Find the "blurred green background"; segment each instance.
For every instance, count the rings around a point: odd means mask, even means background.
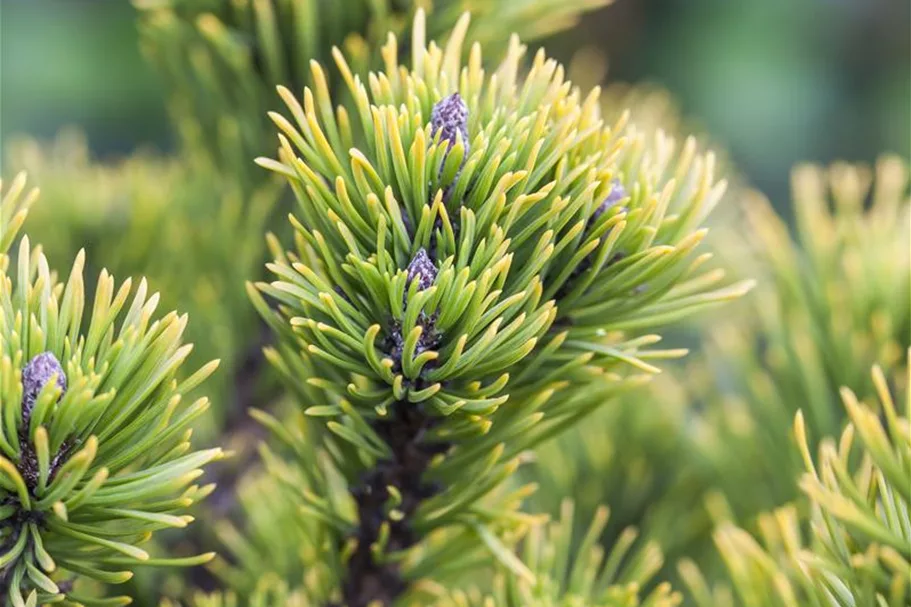
[[[788,170],[795,161],[871,160],[884,149],[908,155],[911,137],[911,3],[904,0],[619,0],[586,19],[573,31],[547,44],[554,54],[568,60],[571,50],[587,45],[600,49],[609,57],[608,81],[649,81],[666,87],[675,95],[684,115],[729,150],[732,160],[749,181],[780,203],[786,198]],[[167,151],[173,145],[157,80],[138,52],[133,10],[126,0],[2,0],[0,7],[0,141],[21,132],[48,139],[63,126],[77,124],[87,131],[94,152],[104,159],[148,144]]]

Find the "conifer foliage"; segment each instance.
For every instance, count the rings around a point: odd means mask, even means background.
[[[6,254],[37,192],[24,193],[25,177],[18,176],[0,202],[0,232],[4,237],[0,256],[0,394],[3,421],[0,439],[0,588],[4,603],[17,606],[60,602],[91,603],[73,583],[76,575],[115,585],[129,579],[135,565],[170,566],[208,562],[212,554],[184,557],[151,554],[142,547],[158,529],[186,527],[193,519],[187,509],[212,489],[194,483],[204,465],[222,456],[218,448],[194,452],[190,442],[193,421],[209,407],[205,397],[189,403],[182,398],[216,368],[214,362],[179,380],[177,375],[192,346],[180,344],[187,317],[173,313],[156,317],[158,296],[149,293],[143,281],[133,290],[129,281],[117,288],[113,278],[102,271],[94,300],[86,304],[82,272],[84,257],[78,256],[65,285],[57,282],[40,250],[31,248],[27,237],[21,239],[14,261]],[[130,601],[124,597],[100,604],[120,604]]]
[[[42,211],[23,173],[0,187],[0,598],[4,605],[211,607],[798,607],[911,606],[911,402],[907,363],[911,336],[908,164],[884,155],[872,171],[859,166],[799,167],[794,174],[795,235],[765,200],[736,188],[732,197],[716,155],[693,137],[679,137],[675,110],[664,93],[648,87],[601,89],[575,86],[560,63],[523,43],[564,29],[607,0],[136,0],[142,46],[163,77],[181,149],[171,158],[141,152],[117,164],[92,161],[85,141],[65,136],[49,148],[27,140],[4,150],[8,163],[34,172],[49,199]],[[691,328],[701,352],[684,367],[674,365],[688,351],[659,344],[678,324],[750,292],[756,278],[757,292]],[[276,220],[275,208],[287,205],[288,221]],[[64,260],[73,267],[66,275],[51,269]]]
[[[169,158],[144,150],[127,158],[104,164],[93,161],[85,136],[73,129],[66,129],[48,145],[21,136],[9,141],[5,153],[6,165],[28,173],[30,180],[41,184],[41,202],[32,207],[27,226],[31,240],[39,242],[51,266],[67,264],[85,247],[87,289],[94,289],[94,278],[103,268],[118,276],[145,276],[150,289],[161,294],[161,308],[181,310],[194,320],[186,326],[186,338],[195,345],[187,364],[201,366],[216,357],[220,359],[219,372],[207,382],[206,393],[214,404],[194,430],[210,443],[226,425],[246,416],[242,410],[255,388],[243,374],[244,367],[261,366],[259,338],[262,332],[242,283],[261,268],[267,256],[262,236],[278,197],[276,183],[264,183],[253,191],[242,191],[241,185],[212,171],[200,154],[187,149],[179,158]]]
[[[323,500],[330,479],[320,479],[308,506],[323,518],[339,556],[336,573],[345,605],[390,604],[439,566],[423,541],[436,533],[452,535],[451,543],[475,535],[516,572],[524,571],[508,554],[491,528],[509,515],[482,506],[485,497],[514,471],[518,454],[583,418],[626,384],[631,374],[658,370],[649,362],[675,353],[651,348],[660,338],[647,332],[701,307],[737,296],[748,284],[719,289],[720,275],[701,271],[707,257],[693,254],[705,233],[699,227],[725,188],[714,179],[712,158],[695,155],[690,145],[676,156],[671,142],[661,140],[653,157],[645,153],[646,142],[623,124],[603,125],[596,93],[585,97],[563,78],[561,66],[538,52],[524,77],[520,61],[526,48],[514,37],[504,59],[488,77],[483,71],[480,45],[474,44],[463,66],[461,45],[470,21],[461,19],[445,47],[426,42],[423,15],[419,13],[414,27],[410,68],[399,63],[395,36],[384,47],[385,70],[361,81],[339,51],[334,55],[351,102],[334,110],[323,66],[311,64],[316,89],[305,88],[302,104],[286,88],[279,88],[291,118],[273,112],[281,143],[278,159],[258,162],[287,178],[299,202],[294,224],[296,246],[269,266],[277,279],[258,288],[267,297],[258,304],[282,340],[280,367],[305,397],[306,413],[324,423],[319,440],[350,492],[350,507],[333,508]]]

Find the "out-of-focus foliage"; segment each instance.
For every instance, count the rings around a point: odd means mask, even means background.
[[[286,581],[305,580],[305,574],[313,579],[319,566],[319,552],[317,544],[319,531],[308,517],[300,516],[300,504],[289,486],[300,488],[304,486],[296,476],[300,473],[291,466],[286,465],[272,474],[259,470],[250,471],[235,485],[241,523],[235,524],[228,520],[215,521],[213,527],[222,548],[220,557],[210,565],[225,587],[233,589],[242,596],[254,596],[263,577]]]
[[[601,411],[577,429],[538,450],[523,477],[543,484],[533,503],[544,511],[553,512],[559,495],[574,495],[582,512],[591,512],[600,501],[609,505],[619,523],[639,525],[647,537],[658,541],[672,560],[685,555],[699,561],[708,576],[714,574],[709,537],[715,521],[733,518],[748,527],[762,510],[781,506],[797,495],[796,479],[803,467],[787,430],[797,409],[803,409],[811,448],[821,436],[840,434],[846,418],[837,394],[841,384],[869,397],[874,387],[864,370],[880,359],[894,369],[902,366],[901,352],[909,346],[909,278],[911,274],[908,175],[906,163],[891,155],[881,159],[875,169],[839,164],[827,169],[804,166],[795,171],[794,205],[800,220],[794,238],[766,201],[755,195],[746,199],[742,215],[731,214],[713,232],[713,246],[730,272],[758,278],[758,288],[722,318],[712,317],[702,330],[706,358],[693,360]],[[607,530],[609,539],[621,531],[618,527]]]
[[[439,607],[670,607],[679,605],[682,597],[665,582],[652,584],[653,578],[663,563],[661,551],[655,543],[640,540],[636,528],[625,528],[617,543],[606,552],[598,542],[609,519],[609,510],[600,507],[587,525],[575,523],[573,503],[567,499],[561,506],[559,519],[545,524],[529,518],[524,529],[515,536],[521,576],[509,569],[491,565],[467,570],[464,585],[455,581],[455,589],[426,579],[417,583],[420,598],[403,604],[411,606],[428,605]],[[321,604],[303,589],[288,589],[287,578],[270,571],[261,574],[245,592],[228,591],[209,595],[198,594],[187,601],[191,607],[231,607],[245,605],[268,607],[291,606],[309,607]],[[269,534],[285,528],[279,520],[263,521],[272,528]],[[290,544],[286,538],[275,538],[277,546]],[[259,556],[271,562],[270,553],[250,552]],[[264,571],[251,560],[249,571]],[[271,510],[260,503],[254,506],[264,512]],[[319,563],[304,556],[301,562]],[[225,577],[229,587],[234,577]],[[254,531],[253,537],[265,537]],[[166,602],[161,607],[170,607],[172,603]],[[312,570],[307,578],[315,579]],[[578,534],[582,541],[573,540]]]
[[[276,576],[266,575],[262,579],[252,595],[247,599],[240,598],[236,593],[230,591],[211,593],[196,592],[186,602],[180,603],[167,599],[162,601],[160,607],[225,607],[320,607],[321,603],[311,601],[305,596],[290,589],[284,580]]]
[[[32,205],[38,197],[39,191],[35,189],[26,190],[27,178],[25,173],[19,173],[6,188],[1,188],[4,182],[0,181],[0,221],[0,266],[5,272],[9,263],[8,253],[20,231],[28,215]]]
[[[462,590],[447,591],[445,596],[432,603],[437,607],[673,607],[680,603],[681,596],[664,581],[651,590],[645,590],[662,565],[662,554],[656,543],[639,541],[637,529],[624,528],[619,540],[606,550],[598,543],[610,517],[609,509],[599,507],[588,525],[575,524],[573,503],[568,499],[561,505],[559,519],[544,525],[534,525],[520,543],[518,553],[527,568],[528,577],[517,576],[506,573],[495,576],[491,583],[492,589],[487,592],[475,586]],[[573,539],[578,535],[582,537],[580,541]]]
[[[806,469],[799,483],[803,494],[797,503],[760,516],[756,537],[731,523],[721,524],[714,537],[727,567],[730,585],[711,588],[691,561],[682,563],[682,573],[699,607],[744,605],[751,607],[842,607],[866,605],[884,607],[906,605],[911,599],[911,407],[907,372],[895,380],[906,383],[905,411],[898,410],[889,391],[887,376],[877,366],[871,374],[879,402],[861,403],[849,388],[841,391],[849,422],[839,437],[827,437],[819,442],[818,454],[814,459],[803,412],[798,413],[794,425],[796,441]],[[808,511],[808,527],[799,513]]]
[[[473,25],[467,37],[484,45],[490,57],[499,57],[514,32],[525,40],[534,40],[573,25],[582,13],[607,4],[611,0],[490,0],[467,6],[455,0],[424,1],[362,0],[335,1],[243,0],[133,0],[142,13],[141,29],[144,49],[165,78],[171,112],[181,136],[191,149],[203,149],[216,165],[246,181],[257,182],[263,174],[250,164],[250,158],[267,154],[274,148],[274,131],[265,114],[281,104],[274,87],[281,84],[298,95],[305,86],[318,87],[321,83],[312,79],[310,62],[329,63],[333,47],[342,49],[353,72],[363,75],[381,64],[377,49],[394,33],[402,42],[398,50],[406,54],[412,41],[409,31],[416,9],[427,10],[430,39],[444,39],[465,9],[472,11]]]
[[[642,0],[617,4],[604,12],[604,20],[566,38],[574,46],[582,39],[607,46],[613,77],[632,81],[655,80],[670,89],[687,114],[697,116],[706,130],[723,142],[742,171],[775,202],[778,211],[787,212],[787,173],[797,161],[810,160],[827,164],[842,158],[870,162],[879,152],[894,151],[907,158],[911,151],[911,102],[911,57],[909,53],[911,4],[886,0],[769,0],[749,2]]]
[[[278,605],[290,593],[306,605],[321,605],[328,601],[336,585],[329,547],[329,530],[322,519],[325,514],[340,518],[350,506],[337,478],[330,493],[318,493],[314,491],[315,479],[336,474],[328,465],[326,454],[314,449],[314,434],[302,412],[296,411],[279,418],[255,409],[253,416],[272,432],[271,445],[261,444],[260,451],[263,466],[249,471],[236,485],[236,498],[239,505],[238,522],[218,521],[213,527],[222,550],[210,568],[230,594],[255,605],[259,601]]]
[[[730,266],[757,278],[761,286],[739,314],[732,314],[708,333],[709,370],[690,375],[688,400],[704,403],[705,412],[696,432],[698,449],[717,471],[719,483],[735,513],[748,516],[764,508],[779,506],[794,496],[793,481],[800,467],[783,429],[798,409],[803,410],[811,441],[841,432],[845,417],[838,398],[838,389],[844,385],[866,398],[873,394],[873,386],[864,370],[879,362],[891,369],[900,364],[911,339],[911,202],[907,162],[888,155],[878,162],[874,172],[865,167],[837,164],[828,169],[802,165],[794,172],[795,239],[790,236],[786,225],[761,198],[752,198],[745,206],[745,222],[726,234],[718,246]],[[709,371],[718,381],[705,381]]]
[[[705,502],[708,480],[704,471],[696,464],[693,446],[686,430],[693,415],[693,408],[677,381],[661,375],[648,385],[622,396],[599,410],[588,420],[562,437],[539,447],[521,471],[523,480],[536,482],[541,488],[528,500],[530,510],[552,513],[558,510],[560,496],[573,496],[581,516],[591,516],[602,501],[611,507],[611,520],[604,535],[605,547],[612,546],[628,526],[637,525],[644,537],[657,542],[672,560],[685,554],[697,558],[712,548],[706,541],[713,526]]]

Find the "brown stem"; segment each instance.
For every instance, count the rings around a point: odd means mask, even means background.
[[[358,526],[351,535],[357,541],[356,548],[348,563],[342,590],[344,607],[366,607],[370,605],[390,605],[408,590],[408,581],[403,578],[397,563],[377,562],[371,549],[379,537],[381,526],[387,523],[389,531],[385,552],[389,553],[409,549],[420,540],[411,527],[411,520],[420,503],[439,492],[439,486],[422,480],[433,456],[449,447],[445,444],[424,442],[425,433],[433,426],[435,419],[426,415],[418,405],[399,401],[391,408],[389,417],[375,422],[373,428],[392,450],[392,458],[377,462],[375,467],[364,474],[360,483],[350,490],[357,504]],[[390,486],[395,487],[401,495],[402,501],[397,508],[402,516],[393,521],[386,512]]]

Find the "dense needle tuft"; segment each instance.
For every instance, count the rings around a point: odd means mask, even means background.
[[[157,557],[158,547],[150,541],[157,530],[186,527],[192,520],[187,507],[205,497],[214,487],[194,484],[206,464],[222,457],[219,449],[192,451],[190,426],[209,408],[207,399],[188,400],[183,397],[215,370],[216,363],[209,363],[195,373],[185,374],[183,364],[193,347],[180,342],[188,319],[173,313],[156,318],[157,294],[150,294],[144,279],[133,289],[131,280],[118,287],[106,270],[98,277],[94,299],[85,296],[84,253],[78,255],[66,283],[59,284],[44,255],[24,237],[19,242],[14,271],[10,272],[5,239],[0,254],[0,415],[4,421],[0,426],[0,601],[3,605],[30,606],[56,603],[106,605],[129,603],[126,597],[108,596],[99,601],[83,577],[118,585],[132,578],[132,568],[145,563],[161,566],[196,565],[212,559],[210,553],[180,558]],[[0,202],[0,234],[14,233],[19,220],[7,211],[9,197],[25,186],[23,177]]]
[[[305,89],[302,104],[288,89],[279,89],[290,116],[271,115],[280,131],[278,158],[258,162],[289,180],[300,204],[293,222],[297,246],[269,264],[276,280],[261,284],[253,300],[283,341],[272,359],[301,396],[306,413],[325,424],[324,442],[350,493],[360,496],[369,478],[380,498],[339,520],[326,518],[342,560],[338,573],[348,604],[369,604],[368,582],[382,578],[395,592],[372,596],[383,606],[414,593],[413,582],[447,566],[432,537],[453,547],[476,538],[512,572],[524,575],[524,569],[506,556],[502,538],[521,526],[512,511],[518,501],[496,490],[517,469],[520,453],[581,420],[613,396],[659,370],[646,360],[677,356],[681,352],[650,349],[660,338],[649,333],[702,307],[738,297],[750,285],[723,286],[723,274],[701,270],[708,257],[694,252],[706,232],[699,227],[726,187],[715,177],[713,156],[698,154],[694,139],[679,149],[661,133],[651,139],[622,121],[609,125],[600,114],[597,94],[586,95],[564,79],[564,70],[541,51],[526,66],[523,45],[513,36],[504,59],[487,78],[479,44],[466,54],[461,47],[469,20],[464,17],[444,48],[424,40],[423,14],[418,11],[410,68],[399,64],[394,35],[383,49],[386,70],[361,80],[341,52],[334,55],[347,90],[345,106],[336,110],[323,67],[311,64],[315,90]],[[407,454],[424,445],[446,445],[420,467],[409,466]],[[325,485],[301,496],[314,509],[325,508],[313,498],[333,489]],[[407,542],[396,541],[396,528],[414,532]],[[403,469],[412,470],[418,484],[401,482]],[[628,200],[595,223],[591,216]],[[406,419],[420,419],[419,431],[410,433]],[[342,285],[345,299],[329,285]]]

